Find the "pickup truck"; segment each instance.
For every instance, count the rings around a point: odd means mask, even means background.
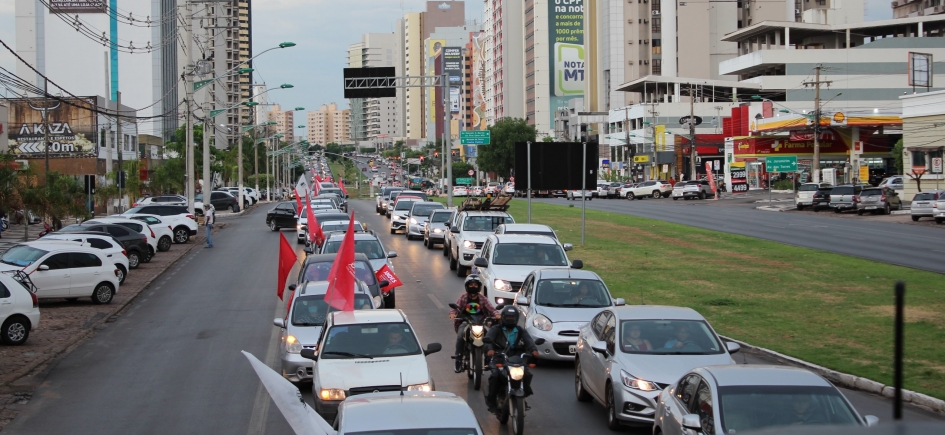
[[[448,236],[449,240],[446,244],[449,248],[448,256],[450,269],[455,271],[458,276],[465,277],[466,273],[474,264],[474,260],[478,255],[487,237],[492,234],[499,225],[509,223],[514,223],[514,220],[509,213],[502,211],[461,211],[450,225]]]

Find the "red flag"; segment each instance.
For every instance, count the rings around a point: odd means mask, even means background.
[[[389,293],[389,291],[404,284],[402,282],[390,268],[387,264],[386,264],[374,273],[379,283],[380,282],[386,280],[389,282],[389,285],[380,289],[385,293]]]
[[[296,190],[294,190],[294,191],[296,195],[297,208],[299,211],[300,214],[302,209],[301,198],[298,191]]]
[[[316,174],[315,179],[316,181],[320,183],[321,182],[324,180],[319,176],[317,175]]]
[[[348,193],[344,185],[343,179],[339,181],[340,188],[347,197]]]
[[[341,311],[354,311],[354,289],[356,282],[354,266],[355,253],[354,240],[354,212],[352,212],[348,228],[328,277],[328,288],[324,300],[328,302],[331,307]]]
[[[277,288],[277,294],[281,301],[282,300],[287,277],[297,260],[297,257],[294,250],[285,237],[284,234],[280,234],[280,243],[278,265]]]
[[[321,185],[321,181],[315,181],[317,182],[313,183],[313,189],[314,195],[319,195],[321,188],[320,183]]]
[[[310,240],[314,245],[320,246],[325,242],[325,236],[315,216],[311,206],[308,206],[306,212],[307,226]],[[306,193],[306,201],[310,204],[308,196]]]

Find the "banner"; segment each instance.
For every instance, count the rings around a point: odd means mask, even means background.
[[[385,280],[389,282],[388,286],[382,288],[383,292],[388,292],[395,288],[403,285],[402,281],[397,277],[395,273],[391,270],[387,264],[386,264],[375,272],[376,278],[379,282]]]
[[[583,96],[585,79],[584,20],[583,0],[556,0],[548,2],[549,12],[549,52],[551,63],[550,68],[551,98],[550,123],[554,126],[554,115],[557,108],[568,107],[568,103],[571,99]]]
[[[486,93],[486,60],[485,55],[486,45],[489,44],[486,32],[481,32],[472,37],[472,80],[471,84],[472,98],[472,108],[467,108],[471,113],[471,124],[466,130],[486,130],[487,126],[485,97]]]
[[[718,191],[715,177],[713,173],[713,161],[706,161],[705,166],[708,180],[712,191],[716,199],[718,198]],[[715,162],[716,166],[718,163],[716,160]]]
[[[47,106],[50,146],[50,155],[56,157],[96,156],[98,149],[98,117],[93,111],[93,103],[83,99],[67,98],[64,103],[38,98],[36,99],[14,99],[6,100],[9,105],[9,113],[8,134],[11,153],[17,156],[36,156],[45,154],[45,124],[43,118],[43,111]]]
[[[51,13],[55,14],[90,13],[107,13],[106,0],[47,0],[47,4]]]

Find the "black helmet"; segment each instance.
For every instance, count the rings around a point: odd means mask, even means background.
[[[512,327],[518,324],[519,317],[519,313],[518,309],[513,306],[506,306],[501,311],[501,324],[506,327]]]
[[[469,294],[477,294],[481,292],[483,284],[478,274],[470,274],[466,279],[464,283],[465,291]],[[475,282],[476,286],[470,286]]]

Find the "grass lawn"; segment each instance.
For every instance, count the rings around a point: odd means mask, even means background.
[[[576,245],[569,258],[583,260],[587,268],[601,275],[615,296],[625,298],[630,305],[638,303],[689,306],[704,315],[720,333],[833,369],[892,384],[892,371],[894,282],[906,281],[905,387],[945,400],[945,276],[857,258],[638,217],[587,210],[586,246],[580,246],[581,209],[533,202],[533,223],[548,224],[557,231],[562,241]],[[527,222],[526,201],[515,199],[510,210],[517,222]]]
[[[349,177],[345,177],[345,167],[340,163],[331,162],[329,165],[331,172],[336,178],[345,178],[346,185],[345,187],[349,195],[349,199],[360,199],[367,198],[368,192],[367,180],[363,174],[359,175],[362,179],[362,190],[364,191],[363,195],[355,187],[356,185],[355,178]]]

